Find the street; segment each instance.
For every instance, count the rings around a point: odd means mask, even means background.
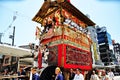
[[[116,76],[115,75],[114,80],[120,80],[120,76]]]

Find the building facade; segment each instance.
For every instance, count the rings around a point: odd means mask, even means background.
[[[120,65],[120,44],[118,43],[113,43],[114,50],[115,56],[117,60],[119,65]]]
[[[92,40],[92,50],[93,48],[92,53],[93,61],[93,65],[102,65],[102,62],[101,62],[99,49],[97,37],[96,28],[92,26],[88,26],[88,28],[87,26],[88,34]]]
[[[114,55],[112,41],[111,36],[107,31],[106,27],[96,27],[97,35],[98,42],[99,46],[100,56],[101,59],[105,66],[106,65],[111,65],[115,64],[116,60],[115,62],[115,55]]]
[[[18,58],[18,57],[11,56],[7,55],[4,55],[3,58],[3,62],[1,68],[3,72],[6,68],[8,71],[15,71],[13,72],[17,71]]]

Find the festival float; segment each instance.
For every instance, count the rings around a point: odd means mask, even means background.
[[[81,12],[68,1],[66,0],[56,0],[54,1],[50,0],[46,0],[36,15],[34,16],[33,21],[34,21],[41,24],[41,26],[44,26],[44,30],[42,31],[41,32],[39,39],[40,40],[40,44],[44,45],[48,45],[49,52],[48,61],[48,66],[57,66],[64,68],[65,71],[65,69],[74,68],[79,68],[84,71],[85,70],[91,70],[92,68],[92,57],[90,48],[91,48],[92,41],[86,29],[87,26],[93,26],[96,24],[92,21],[85,15]],[[42,76],[42,73],[41,76],[45,78],[44,79],[44,80],[48,80],[50,75],[52,73],[54,73],[54,69],[51,67],[49,69],[49,73],[48,71]],[[42,80],[44,78],[41,78],[41,79]],[[47,76],[45,76],[46,74]],[[47,78],[48,76],[48,79]]]

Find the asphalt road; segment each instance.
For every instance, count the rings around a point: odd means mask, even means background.
[[[120,80],[120,76],[116,76],[115,75],[114,80]]]

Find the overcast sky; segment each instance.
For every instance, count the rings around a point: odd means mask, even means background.
[[[32,19],[34,16],[38,11],[42,5],[44,1],[45,0],[0,0],[0,33],[4,33],[4,34],[2,38],[2,42],[10,43],[12,42],[10,38],[9,40],[9,35],[12,34],[13,28],[14,25],[16,29],[15,33],[15,45],[19,46],[20,45],[25,45],[31,42],[37,43],[38,41],[35,40],[35,32],[36,26],[40,26],[40,24],[36,24],[38,23],[32,21]],[[102,26],[106,26],[108,31],[111,35],[112,39],[116,40],[116,42],[120,42],[120,29],[119,31],[120,23],[120,1],[118,0],[71,0],[71,3],[81,11],[85,14],[89,14],[90,15],[90,19],[96,23],[98,25],[102,27]],[[17,17],[15,21],[12,24],[13,19],[13,16],[16,15]],[[11,27],[9,27],[10,25],[11,25]]]

